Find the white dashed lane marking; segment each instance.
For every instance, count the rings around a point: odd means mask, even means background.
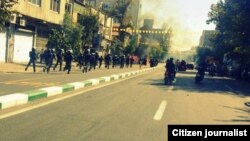
[[[153,119],[158,121],[161,120],[164,113],[165,109],[167,105],[167,101],[165,100],[163,101],[162,101],[160,105],[153,118]]]

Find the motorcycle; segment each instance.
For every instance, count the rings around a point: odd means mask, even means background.
[[[204,78],[205,73],[203,72],[205,71],[200,70],[203,68],[198,68],[198,72],[196,73],[195,82],[197,84],[201,82]]]
[[[216,72],[213,70],[209,70],[209,74],[212,78],[213,77],[216,75]]]
[[[216,68],[214,67],[210,67],[208,70],[209,75],[212,77],[214,77],[216,74]]]
[[[164,84],[167,85],[173,85],[173,84],[175,81],[175,73],[172,72],[172,73],[167,72],[169,71],[165,71],[164,78]]]

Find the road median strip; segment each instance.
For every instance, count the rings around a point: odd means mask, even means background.
[[[36,99],[38,99],[47,97],[48,93],[44,90],[31,90],[33,91],[24,92],[24,94],[28,95],[28,101],[38,100]]]
[[[138,74],[146,72],[152,70],[154,70],[154,68],[146,68],[146,69],[134,71],[130,71],[130,72],[116,74],[108,76],[105,76],[94,79],[89,79],[82,82],[75,82],[64,84],[59,86],[55,86],[42,88],[35,90],[28,91],[19,93],[8,94],[6,95],[0,96],[0,110],[16,106],[28,103],[28,102],[43,98],[45,98],[61,94],[67,92],[72,91],[86,87],[97,85],[101,83],[104,83],[121,79]]]

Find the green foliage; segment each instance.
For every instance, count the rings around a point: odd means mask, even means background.
[[[120,28],[127,29],[125,28],[132,27],[131,22],[130,24],[131,16],[130,18],[127,14],[127,10],[132,3],[133,5],[133,0],[119,0],[114,6],[113,8],[106,10],[103,11],[109,16],[112,17],[118,21],[119,24],[120,22]],[[125,31],[120,31],[119,34],[119,40],[123,42],[126,34]]]
[[[71,46],[74,53],[78,54],[80,52],[82,43],[82,39],[81,36],[82,38],[82,33],[83,27],[80,25],[75,26],[72,30],[72,33],[68,41],[69,41],[69,43]]]
[[[130,41],[127,47],[125,47],[124,52],[125,55],[129,55],[127,54],[134,55],[135,53],[135,52],[137,45],[137,39],[134,35],[130,40]]]
[[[211,10],[209,13],[209,18],[207,22],[210,23],[215,23],[216,25],[216,29],[218,30],[218,34],[215,37],[213,43],[214,43],[214,47],[215,57],[222,61],[223,55],[227,54],[230,59],[232,59],[236,60],[243,65],[246,64],[250,64],[250,25],[250,5],[250,1],[248,0],[226,0],[222,1],[222,0],[218,2],[218,3],[211,6]]]
[[[166,54],[162,47],[160,46],[155,46],[157,47],[152,47],[149,54],[150,55],[150,59],[151,58],[162,60],[165,59],[166,55]]]
[[[71,17],[67,12],[64,16],[63,26],[59,28],[56,29],[52,29],[52,31],[50,35],[49,34],[48,46],[49,48],[60,49],[69,50],[73,50],[74,53],[76,53],[80,51],[81,42],[82,32],[82,26],[78,25],[74,26],[72,23],[72,21]]]
[[[107,15],[116,19],[121,25],[123,27],[129,24],[128,16],[126,14],[127,10],[130,5],[131,3],[132,5],[132,0],[119,0],[114,6],[113,8],[106,10],[103,11],[107,14]]]
[[[214,53],[211,48],[203,47],[197,47],[196,52],[197,54],[196,58],[197,62],[202,62],[203,60],[207,60],[211,58],[214,54]]]
[[[64,35],[63,31],[60,29],[52,29],[51,32],[51,34],[49,34],[48,43],[47,42],[47,47],[52,49],[53,48],[57,50],[58,49],[66,49]]]
[[[82,32],[83,33],[82,38],[82,47],[85,47],[86,44],[91,44],[92,42],[94,33],[97,33],[98,32],[99,24],[98,17],[97,15],[85,14],[81,16],[79,20],[79,24],[83,27]]]
[[[12,13],[14,12],[10,9],[19,1],[17,0],[1,0],[0,3],[0,32],[5,25],[6,22],[7,24],[10,20],[11,14]]]
[[[166,60],[165,59],[168,53],[168,51],[171,46],[171,40],[170,40],[172,36],[172,30],[171,28],[167,28],[167,26],[166,26],[162,28],[162,31],[168,31],[164,34],[154,34],[142,33],[141,40],[142,43],[149,43],[148,45],[146,45],[147,47],[144,47],[140,45],[142,48],[140,49],[148,50],[148,47],[150,48],[149,51],[149,53],[150,57],[162,60]],[[157,42],[160,44],[155,46],[149,44],[152,42],[152,41]],[[141,30],[151,30],[146,27],[142,27]],[[148,51],[140,51],[139,55],[140,57],[140,53],[144,53]],[[143,54],[142,56],[144,56]]]
[[[122,55],[123,55],[124,49],[122,45],[122,42],[118,39],[116,38],[112,41],[114,42],[111,46],[110,45],[108,49],[111,50],[111,54]]]

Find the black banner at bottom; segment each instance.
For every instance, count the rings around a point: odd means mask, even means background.
[[[249,141],[250,139],[250,125],[168,125],[168,141],[184,140],[197,141],[210,141],[228,139],[236,140],[241,141]]]

